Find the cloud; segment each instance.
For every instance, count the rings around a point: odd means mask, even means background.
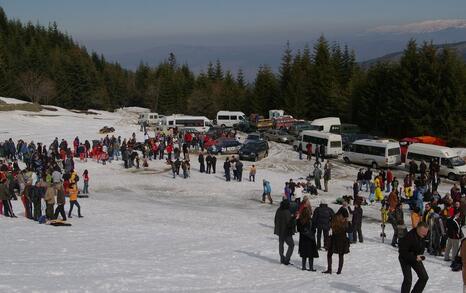
[[[396,25],[385,25],[376,27],[368,30],[368,32],[377,33],[394,33],[398,34],[409,33],[429,33],[436,32],[451,28],[466,29],[466,19],[446,19],[442,20],[430,20],[419,22],[406,24]]]

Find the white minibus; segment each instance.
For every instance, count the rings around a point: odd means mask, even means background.
[[[343,158],[346,163],[355,163],[364,165],[368,165],[375,169],[379,167],[389,167],[399,165],[401,164],[401,154],[399,142],[394,140],[382,139],[360,139],[362,140],[357,140],[350,144],[343,154]]]
[[[325,157],[337,157],[343,153],[342,148],[342,143],[341,136],[336,134],[329,133],[311,130],[304,130],[299,134],[298,139],[294,141],[293,146],[296,151],[299,147],[300,144],[303,152],[306,152],[306,147],[308,143],[312,143],[312,151],[315,155],[315,150],[317,146],[325,145]]]
[[[219,111],[216,116],[216,125],[224,127],[233,127],[233,125],[242,122],[246,120],[246,116],[243,112],[233,111]]]
[[[161,125],[164,130],[168,130],[168,129],[177,127],[180,130],[184,128],[190,128],[200,132],[204,132],[208,131],[212,124],[208,118],[204,116],[190,116],[179,114],[174,115],[166,116],[161,119]]]
[[[312,130],[327,132],[341,135],[341,123],[340,118],[336,117],[325,117],[327,118],[322,118],[316,119],[311,122],[311,126]]]
[[[439,175],[447,177],[451,180],[456,180],[460,177],[466,175],[466,166],[465,162],[462,158],[458,156],[458,152],[453,149],[447,147],[428,144],[418,143],[409,144],[406,158],[405,164],[406,168],[409,168],[409,161],[415,161],[419,165],[421,161],[425,161],[428,166],[432,160],[436,160],[439,164],[440,168]]]

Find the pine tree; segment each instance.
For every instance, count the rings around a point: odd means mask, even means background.
[[[216,62],[214,74],[214,79],[218,81],[222,81],[224,79],[224,75],[222,65],[219,59],[217,59]]]

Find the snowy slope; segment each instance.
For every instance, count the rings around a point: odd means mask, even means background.
[[[180,178],[172,179],[167,167],[162,161],[151,161],[148,170],[124,170],[121,161],[103,166],[94,162],[76,163],[78,172],[89,169],[91,198],[80,200],[85,218],[71,218],[72,227],[54,227],[37,224],[24,218],[22,206],[14,201],[15,212],[21,217],[14,219],[0,217],[1,244],[0,265],[0,292],[399,292],[402,278],[395,249],[379,240],[380,228],[378,206],[363,207],[366,217],[363,227],[366,242],[351,246],[351,253],[346,256],[342,275],[324,275],[320,273],[326,267],[326,256],[322,251],[315,263],[318,272],[301,272],[297,248],[298,236],[294,236],[296,244],[292,260],[293,266],[279,265],[277,237],[273,235],[273,219],[277,205],[260,204],[259,200],[262,192],[261,180],[265,178],[271,181],[273,198],[278,203],[285,181],[306,176],[312,167],[305,161],[299,161],[290,146],[271,143],[270,156],[257,163],[258,171],[256,183],[248,182],[244,171],[245,182],[224,182],[221,172],[209,175],[199,173],[196,158],[192,158],[192,177],[186,180]],[[140,140],[143,136],[132,122],[136,114],[123,110],[112,113],[97,111],[97,115],[79,114],[60,109],[41,113],[13,112],[0,113],[0,140],[21,138],[49,143],[57,136],[71,140],[77,135],[82,139],[99,138],[98,130],[104,125],[116,127],[116,135],[127,137],[134,131]],[[461,274],[451,272],[447,263],[441,259],[428,256],[425,262],[430,278],[425,292],[461,292]],[[352,193],[351,186],[358,168],[334,161],[335,167],[329,193],[312,200],[313,207],[321,201],[331,202],[338,196]],[[219,157],[217,168],[220,172],[223,158]],[[441,189],[445,191],[451,186],[443,185]],[[245,170],[252,164],[245,161]]]

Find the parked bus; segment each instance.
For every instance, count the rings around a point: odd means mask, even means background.
[[[311,122],[312,130],[313,130],[332,133],[340,135],[341,133],[341,123],[340,118],[336,117],[325,117],[327,118],[322,118],[316,119]]]
[[[248,120],[243,112],[233,111],[219,111],[216,116],[216,125],[218,125],[224,127],[233,127],[233,125]]]
[[[191,128],[196,130],[200,132],[207,132],[212,125],[212,122],[208,118],[204,116],[190,116],[179,114],[174,115],[166,116],[161,119],[161,125],[164,130],[177,127],[179,129],[187,128]]]
[[[460,177],[466,175],[466,163],[462,158],[458,156],[458,152],[453,149],[446,147],[428,144],[418,143],[414,143],[409,145],[406,157],[405,167],[409,169],[409,161],[415,161],[419,165],[423,160],[428,165],[432,160],[436,160],[439,163],[440,169],[439,175],[447,177],[451,180],[456,180]]]
[[[312,130],[306,130],[301,132],[297,140],[293,144],[294,149],[297,150],[300,144],[303,152],[306,152],[306,147],[308,143],[312,143],[312,151],[315,155],[315,150],[317,146],[324,145],[325,147],[325,156],[330,157],[337,157],[343,153],[342,148],[342,143],[341,136],[336,134],[328,133]]]
[[[355,163],[364,165],[368,165],[375,169],[379,167],[389,167],[399,165],[401,164],[401,155],[399,143],[398,141],[383,139],[361,139],[353,142],[343,154],[343,158],[346,163]]]

